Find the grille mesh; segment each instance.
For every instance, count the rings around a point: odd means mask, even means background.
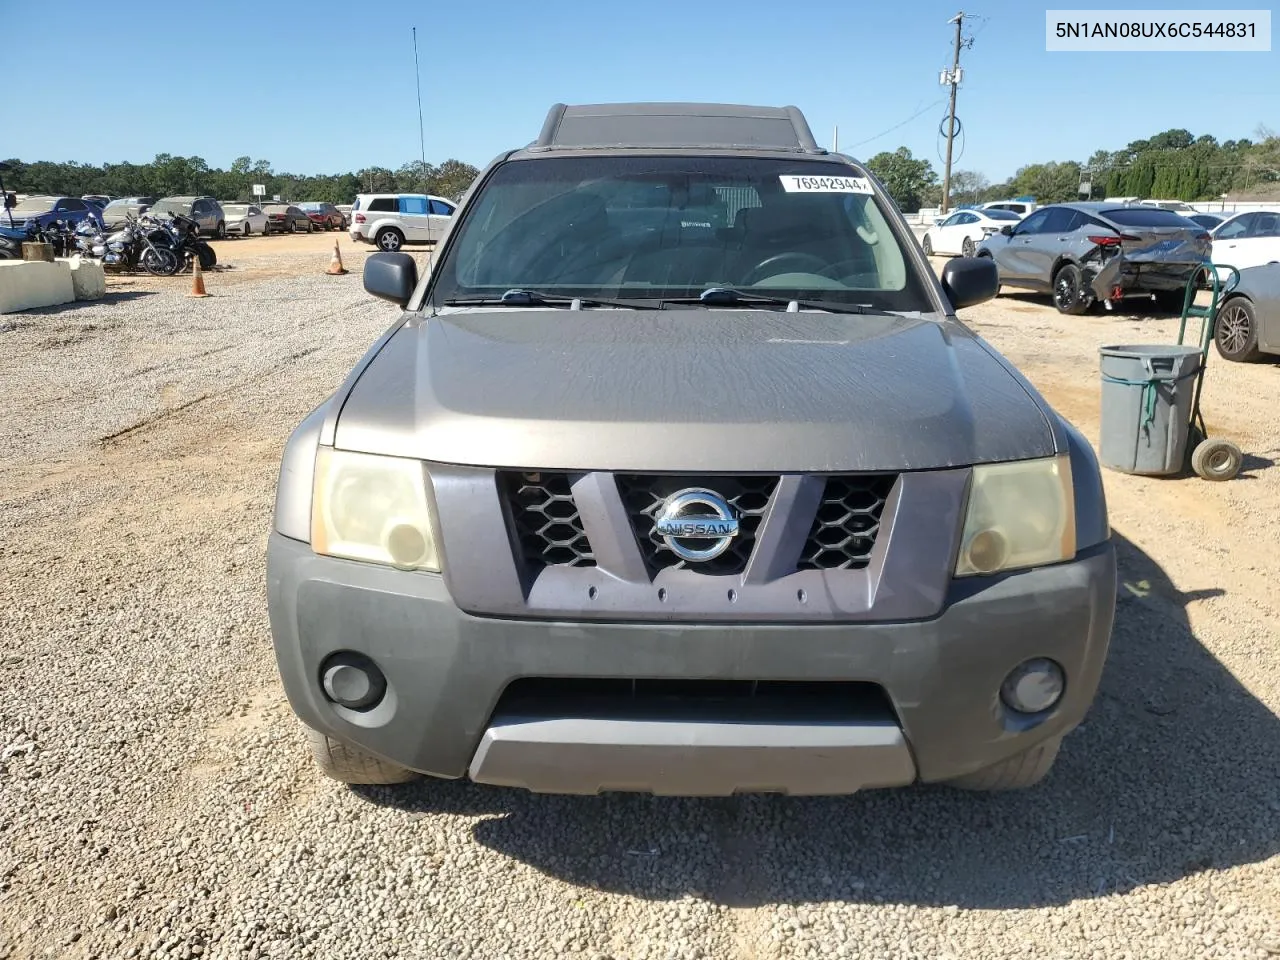
[[[802,552],[798,566],[800,570],[861,569],[868,565],[879,529],[882,512],[895,480],[893,475],[828,476],[822,499]]]
[[[504,481],[521,553],[524,559],[535,566],[595,566],[595,558],[571,492],[569,475],[563,473],[514,473],[505,475]]]
[[[642,553],[651,573],[670,568],[685,569],[710,575],[737,575],[744,571],[755,543],[755,536],[777,483],[777,476],[688,477],[684,476],[617,475],[617,484]],[[704,487],[720,495],[736,510],[740,524],[739,533],[725,552],[712,560],[689,563],[679,558],[654,531],[656,520],[666,498],[682,489]]]

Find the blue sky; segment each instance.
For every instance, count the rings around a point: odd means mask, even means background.
[[[0,98],[0,155],[32,160],[147,161],[159,152],[202,156],[210,165],[225,167],[238,155],[269,159],[276,171],[335,174],[374,164],[394,168],[420,156],[411,28],[417,26],[428,162],[454,157],[482,166],[500,151],[532,139],[553,101],[690,100],[799,105],[820,142],[829,146],[837,123],[841,149],[863,158],[904,144],[942,169],[939,127],[946,105],[937,74],[950,61],[951,17],[964,8],[975,43],[961,58],[966,72],[957,103],[964,134],[956,169],[979,170],[996,182],[1030,161],[1078,158],[1177,126],[1226,139],[1251,137],[1259,122],[1280,129],[1280,64],[1277,53],[1046,53],[1045,4],[1014,0],[783,3],[760,0],[648,0],[624,5],[570,0],[441,4],[396,0],[356,3],[327,0],[194,3],[135,1],[122,10],[77,0],[72,4],[12,3],[4,14],[7,77],[39,77],[39,86]],[[1196,9],[1182,4],[1127,1],[1125,8]],[[98,69],[79,50],[110,58]],[[1057,1],[1053,8],[1108,6]],[[188,73],[175,62],[185,53],[194,64]],[[1221,8],[1261,7],[1244,1]]]

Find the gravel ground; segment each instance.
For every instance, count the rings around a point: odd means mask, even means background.
[[[397,311],[362,294],[358,276],[251,277],[232,284],[211,273],[207,301],[183,298],[185,281],[113,282],[112,301],[0,318],[0,556],[0,960],[33,957],[416,957],[808,958],[815,957],[1260,958],[1280,954],[1280,687],[1277,664],[1280,474],[1273,466],[1280,369],[1212,362],[1205,401],[1212,431],[1238,440],[1250,454],[1245,475],[1231,484],[1106,475],[1124,582],[1111,658],[1096,707],[1041,788],[991,797],[924,788],[837,799],[739,798],[709,801],[638,797],[560,798],[434,781],[394,789],[341,787],[314,770],[276,678],[266,621],[262,561],[280,449],[291,427],[332,389]],[[1061,317],[1036,298],[1007,295],[964,318],[1021,366],[1051,401],[1097,442],[1097,346],[1168,339],[1177,320],[1131,316]]]

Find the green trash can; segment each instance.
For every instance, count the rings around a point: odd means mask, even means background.
[[[1203,363],[1202,348],[1193,345],[1107,345],[1100,348],[1101,395],[1100,462],[1108,468],[1129,474],[1150,475],[1168,475],[1180,473],[1185,464],[1194,388]]]

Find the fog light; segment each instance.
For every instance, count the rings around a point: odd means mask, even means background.
[[[1001,686],[1001,698],[1008,707],[1021,713],[1034,714],[1050,709],[1060,700],[1065,688],[1063,671],[1057,663],[1044,657],[1024,661],[1007,676]]]
[[[327,699],[350,710],[362,711],[372,709],[382,700],[386,692],[386,681],[384,675],[369,658],[353,653],[339,653],[327,659],[321,670],[321,684]]]

